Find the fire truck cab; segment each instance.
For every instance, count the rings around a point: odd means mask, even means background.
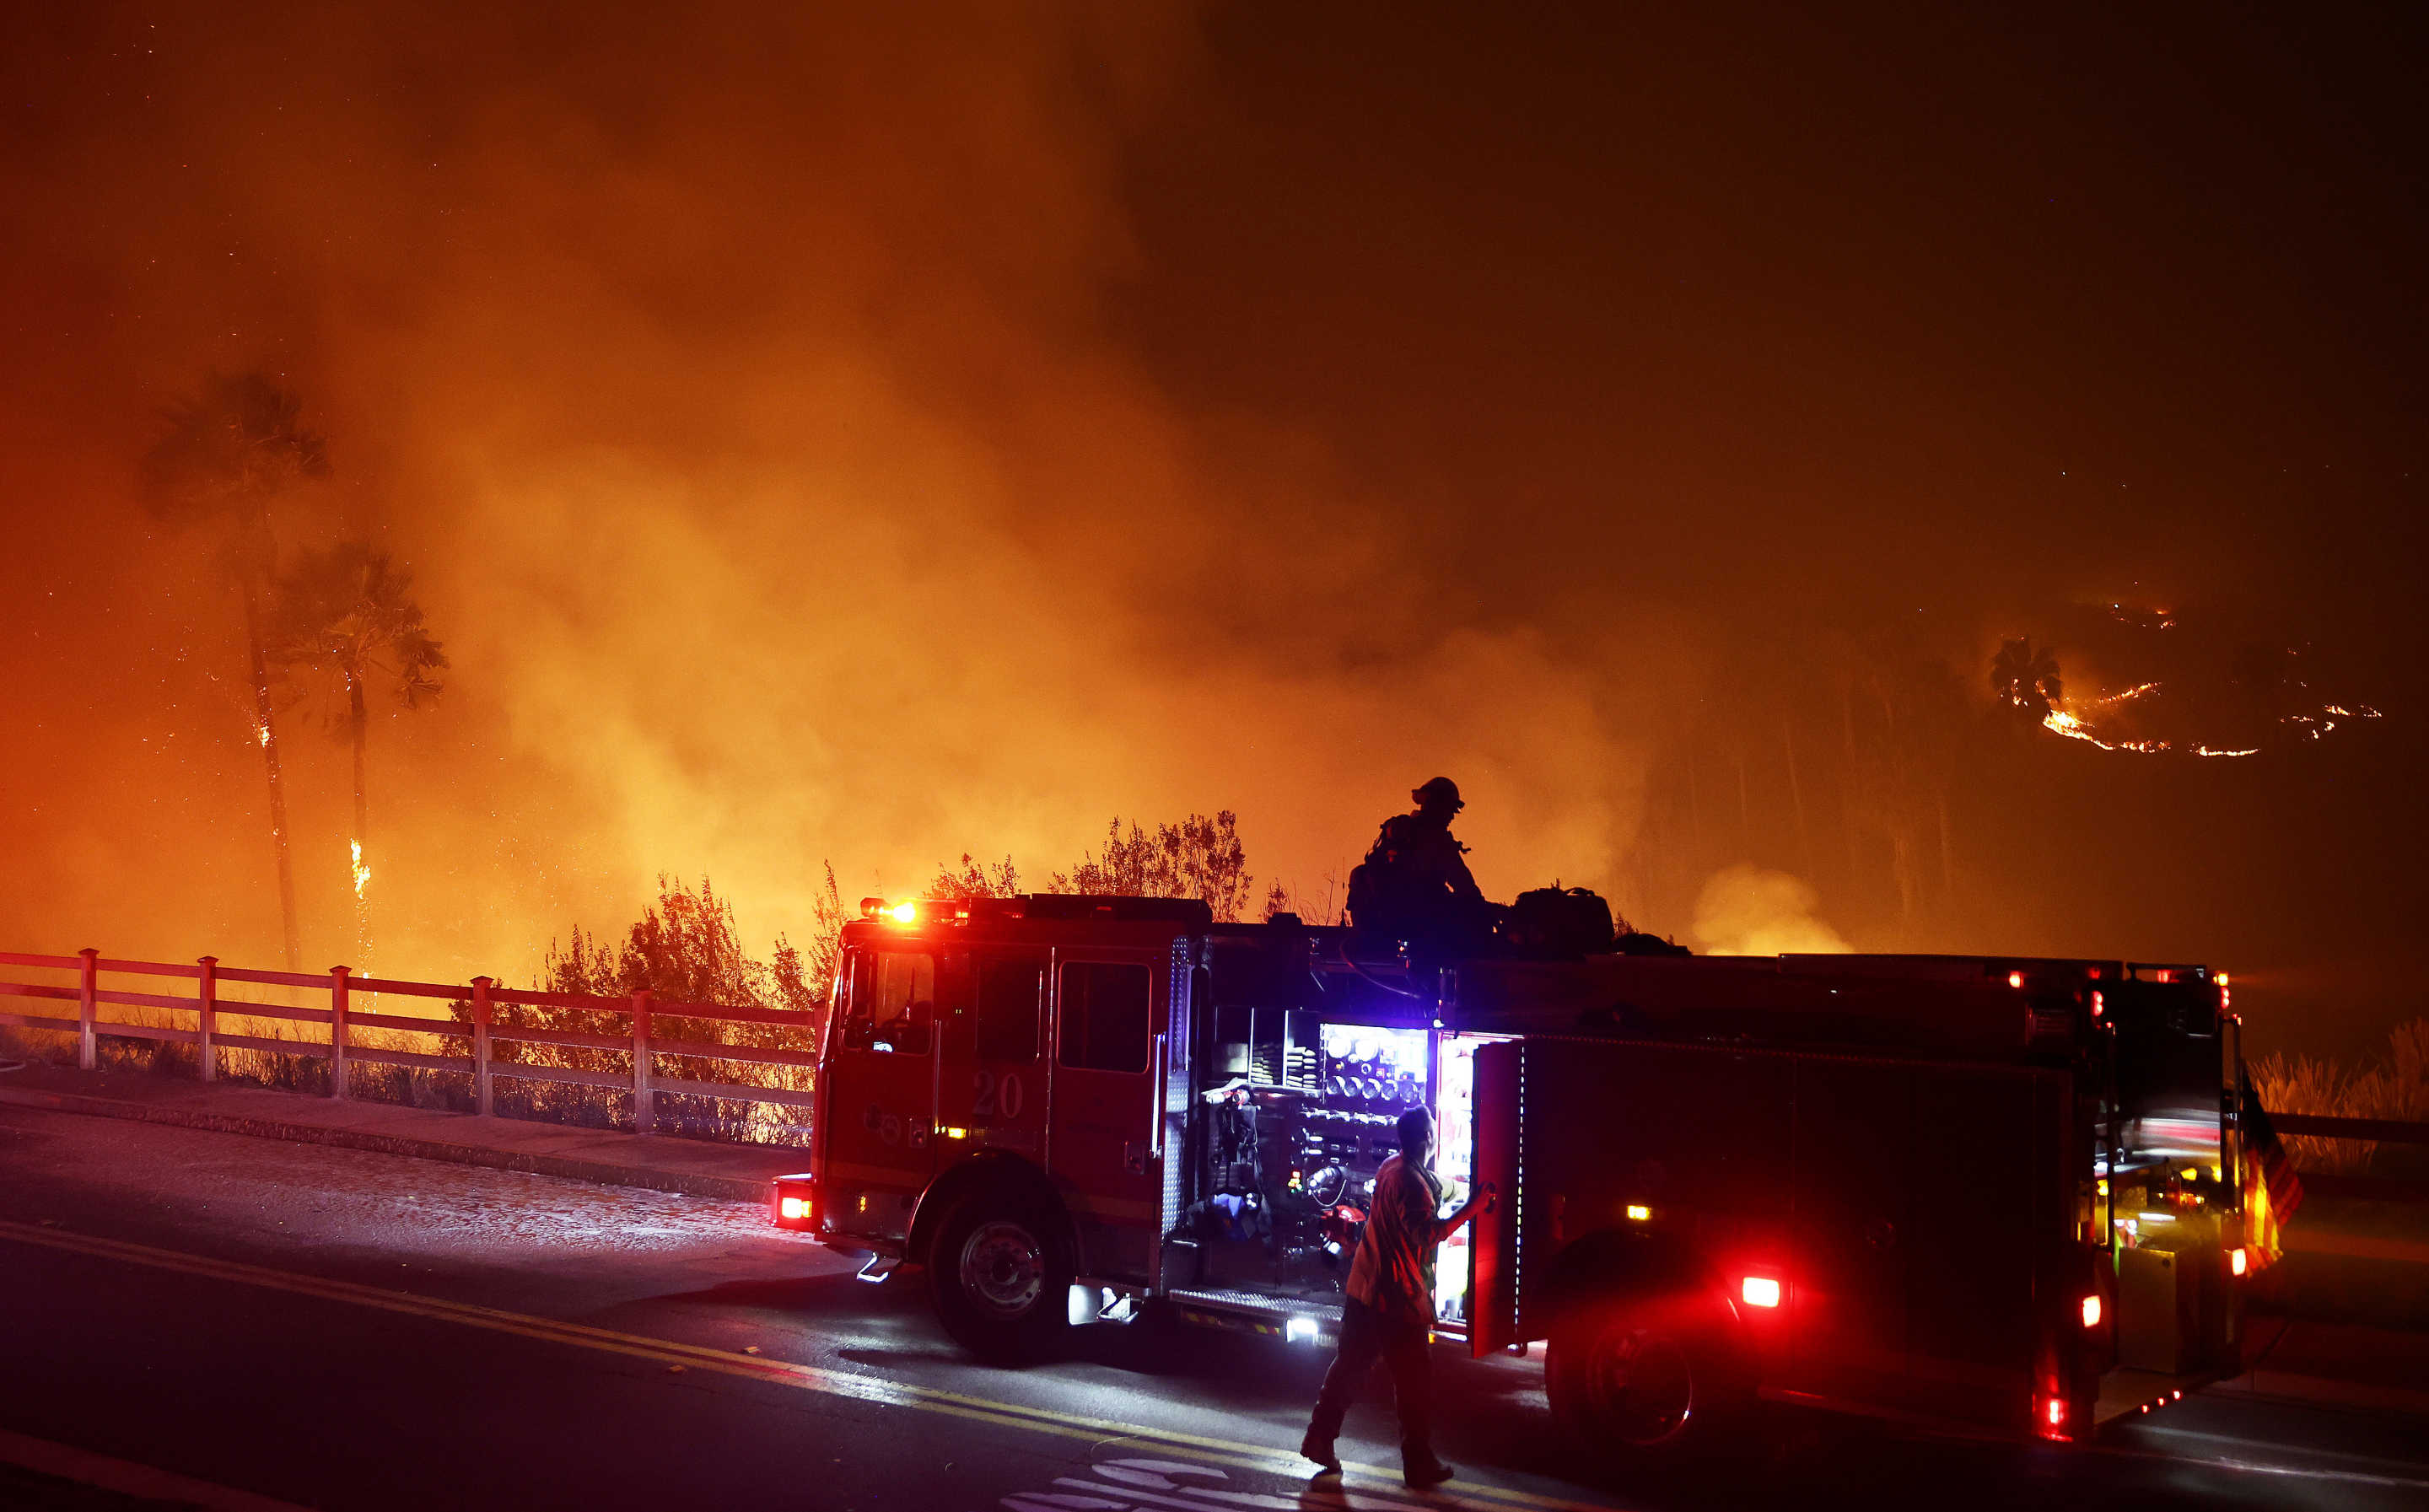
[[[2234,1093],[2239,1052],[2223,980],[2199,966],[1943,957],[1488,959],[1421,969],[1337,928],[1215,924],[1194,900],[1032,896],[866,907],[846,931],[818,1078],[811,1171],[775,1184],[775,1222],[868,1257],[865,1276],[919,1267],[948,1332],[984,1357],[1028,1357],[1066,1327],[1166,1308],[1184,1321],[1314,1344],[1332,1339],[1367,1193],[1405,1109],[1429,1108],[1453,1201],[1489,1181],[1501,1200],[1439,1257],[1436,1331],[1480,1355],[1542,1342],[1555,1413],[1595,1442],[1654,1452],[1711,1437],[1764,1398],[2066,1441],[2239,1369],[2242,1184]]]

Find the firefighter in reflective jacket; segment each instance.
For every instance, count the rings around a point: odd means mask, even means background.
[[[1434,1126],[1426,1109],[1414,1107],[1396,1120],[1400,1154],[1385,1161],[1375,1180],[1365,1228],[1352,1263],[1336,1357],[1327,1374],[1300,1452],[1330,1474],[1342,1469],[1334,1446],[1347,1408],[1379,1358],[1391,1372],[1400,1425],[1404,1478],[1413,1487],[1439,1485],[1454,1473],[1433,1454],[1430,1438],[1430,1331],[1434,1317],[1435,1255],[1440,1243],[1477,1214],[1480,1200],[1490,1209],[1490,1194],[1472,1199],[1447,1218],[1436,1217],[1445,1199],[1442,1183],[1431,1168]]]
[[[1455,954],[1475,953],[1491,933],[1495,909],[1481,894],[1464,860],[1466,848],[1450,834],[1450,821],[1464,805],[1454,781],[1438,776],[1411,792],[1417,810],[1387,819],[1363,864],[1352,872],[1348,903],[1355,927]]]

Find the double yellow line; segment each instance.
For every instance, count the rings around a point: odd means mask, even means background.
[[[1141,1440],[1180,1457],[1228,1467],[1298,1475],[1306,1466],[1292,1454],[1249,1443],[1060,1412],[894,1382],[880,1377],[793,1363],[204,1257],[0,1219],[0,1239],[50,1249],[448,1323],[692,1370],[697,1370],[1093,1443],[1114,1438]],[[1466,1485],[1456,1497],[1429,1495],[1427,1504],[1537,1512],[1605,1512],[1605,1504],[1574,1502],[1484,1485]],[[1345,1464],[1345,1481],[1397,1485],[1399,1475],[1373,1465]]]

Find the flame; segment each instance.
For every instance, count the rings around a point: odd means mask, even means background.
[[[2042,720],[2043,727],[2067,737],[2089,743],[2104,750],[2156,754],[2180,749],[2192,756],[2211,758],[2238,758],[2258,754],[2258,748],[2233,749],[2219,748],[2198,744],[2180,748],[2165,740],[2128,740],[2111,741],[2101,739],[2082,718],[2070,709],[2055,708]],[[2159,684],[2153,681],[2118,693],[2085,700],[2079,707],[2093,710],[2110,708],[2157,690]]]
[[[266,748],[270,742],[271,736],[271,727],[267,721],[256,721],[257,743]]]
[[[2203,758],[2240,758],[2258,754],[2261,748],[2220,748],[2198,743],[2180,746],[2166,740],[2104,740],[2078,711],[2090,712],[2111,709],[2158,690],[2160,683],[2152,681],[2117,693],[2103,695],[2050,710],[2041,722],[2043,727],[2060,735],[2090,744],[2103,750],[2150,754],[2176,751]],[[2278,723],[2294,728],[2309,740],[2320,740],[2341,721],[2382,718],[2382,713],[2367,705],[2347,705],[2324,704],[2319,714],[2298,714],[2282,716]]]
[[[2169,742],[2134,740],[2111,742],[2099,738],[2078,715],[2065,709],[2053,709],[2042,720],[2043,727],[2062,735],[2090,744],[2104,750],[2156,754],[2173,748]],[[2253,751],[2215,751],[2204,747],[2190,748],[2196,755],[2250,755]],[[2120,698],[2134,696],[2129,694],[2114,696]],[[2089,706],[2097,707],[2101,700],[2095,700]]]
[[[2114,694],[2105,695],[2090,700],[2086,706],[2095,708],[2105,708],[2131,700],[2156,690],[2160,684],[2155,681]]]
[[[363,847],[360,839],[350,841],[352,855],[352,871],[355,894],[358,902],[364,898],[371,873],[363,858]]]

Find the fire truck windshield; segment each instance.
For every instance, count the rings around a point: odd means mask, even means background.
[[[844,1047],[915,1055],[928,1055],[932,1044],[935,1008],[935,961],[929,954],[903,951],[864,951],[853,954],[844,1039]]]

